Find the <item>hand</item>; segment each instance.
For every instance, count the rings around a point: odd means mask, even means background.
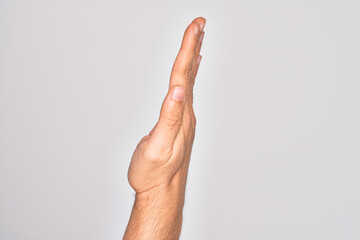
[[[200,51],[204,34],[203,30],[206,20],[200,16],[194,20],[187,28],[184,34],[180,50],[174,63],[170,77],[169,90],[163,102],[161,109],[160,116],[157,123],[150,133],[142,138],[134,151],[128,173],[128,179],[130,184],[137,194],[145,193],[156,188],[167,188],[174,186],[181,191],[185,189],[187,174],[195,131],[196,120],[193,109],[193,89],[201,58]]]
[[[178,239],[181,231],[182,215],[186,181],[192,146],[194,139],[196,121],[192,105],[193,99],[193,88],[201,57],[199,53],[204,35],[203,29],[205,25],[205,18],[198,17],[186,29],[179,52],[174,63],[170,79],[169,90],[162,104],[159,120],[153,129],[138,144],[132,157],[128,173],[129,182],[136,192],[135,200],[127,228],[124,236],[124,240],[154,239],[161,240]]]

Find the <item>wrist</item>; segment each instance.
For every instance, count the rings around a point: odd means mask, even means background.
[[[136,193],[135,201],[129,223],[128,229],[137,229],[132,231],[127,231],[123,239],[139,239],[139,236],[144,237],[140,239],[155,239],[164,240],[169,239],[170,235],[175,237],[170,239],[177,239],[180,234],[183,216],[182,213],[184,201],[183,193],[176,188],[169,186],[159,186],[140,193]],[[136,235],[131,235],[131,233],[136,233]]]
[[[150,188],[144,191],[138,192],[136,190],[136,197],[139,201],[144,202],[156,200],[159,201],[159,200],[176,202],[180,203],[184,201],[185,190],[186,184],[187,172],[182,169],[176,173],[170,180],[165,180]]]
[[[159,206],[160,205],[165,205],[169,208],[182,208],[184,201],[184,195],[185,191],[184,191],[183,187],[177,184],[163,184],[165,185],[160,185],[152,188],[143,192],[136,193],[135,198],[135,204],[142,206],[147,206],[155,204]]]

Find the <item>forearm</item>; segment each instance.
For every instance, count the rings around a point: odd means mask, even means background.
[[[184,202],[184,187],[175,184],[164,187],[155,188],[143,193],[137,194],[135,200],[128,226],[125,233],[124,240],[134,240],[132,239],[140,240],[144,239],[149,240],[169,240],[178,239],[181,231],[182,219],[182,213]]]

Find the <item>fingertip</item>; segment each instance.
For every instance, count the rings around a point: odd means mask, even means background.
[[[193,29],[193,30],[196,36],[197,35],[198,35],[200,31],[200,27],[199,24],[195,23]]]
[[[206,23],[206,19],[203,17],[198,17],[192,21],[195,22],[199,25],[200,29],[200,32],[203,31],[204,28]]]
[[[202,22],[206,22],[206,19],[203,17],[200,16],[196,18],[192,21]]]
[[[206,23],[206,21],[204,18],[204,22],[203,20],[200,24],[200,30],[203,31]]]
[[[201,27],[199,22],[193,21],[192,23],[188,25],[187,29],[185,31],[182,44],[182,47],[194,47],[194,43],[195,45],[201,35],[202,32]]]

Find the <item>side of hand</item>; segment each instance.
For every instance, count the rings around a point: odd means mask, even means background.
[[[180,191],[184,191],[192,147],[194,139],[196,122],[193,107],[193,89],[201,58],[200,51],[204,34],[205,19],[200,17],[194,20],[187,28],[184,34],[180,50],[174,63],[170,77],[169,90],[163,102],[159,118],[157,123],[150,133],[142,138],[133,154],[128,173],[128,179],[130,184],[138,195],[159,188],[170,188],[175,187]]]

